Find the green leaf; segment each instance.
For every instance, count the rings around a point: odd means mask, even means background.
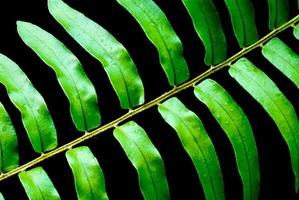
[[[240,47],[242,48],[250,45],[256,41],[258,40],[258,35],[256,26],[255,21],[255,13],[254,8],[251,1],[249,0],[225,0],[231,19],[234,31],[235,34]]]
[[[113,133],[115,138],[116,138],[124,150],[129,159],[138,172],[139,180],[139,185],[142,193],[145,200],[150,200],[154,199],[159,200],[163,200],[170,199],[168,185],[165,173],[165,169],[163,161],[158,151],[152,143],[146,133],[139,125],[132,121],[130,121],[123,125],[116,128]]]
[[[6,172],[11,170],[19,166],[18,143],[17,136],[14,128],[10,118],[2,103],[0,103],[0,173]]]
[[[287,21],[289,17],[289,0],[268,0],[269,14],[269,29],[272,30],[278,27]]]
[[[0,193],[0,200],[5,200],[4,195],[3,197],[2,193]]]
[[[0,82],[6,87],[9,97],[12,102],[21,113],[23,123],[29,137],[31,143],[35,151],[39,153],[48,151],[54,149],[57,145],[57,139],[56,130],[53,122],[45,102],[43,98],[37,90],[33,86],[29,79],[19,67],[19,66],[3,54],[0,54]]]
[[[294,28],[293,33],[296,39],[299,40],[299,24],[297,24]]]
[[[294,108],[292,105],[271,79],[248,60],[246,58],[242,58],[233,65],[229,70],[230,75],[259,103],[260,103],[267,113],[269,114],[276,124],[288,146],[290,153],[293,171],[295,175],[295,187],[297,192],[299,188],[299,122]]]
[[[213,0],[182,0],[189,13],[192,19],[195,28],[197,33],[202,41],[204,45],[206,53],[205,58],[205,63],[208,65],[214,65],[219,63],[225,60],[227,51],[227,45],[225,36],[222,27],[220,17],[216,8],[212,1]]]
[[[196,97],[207,106],[228,137],[233,147],[239,172],[243,183],[243,200],[251,200],[258,199],[259,192],[260,178],[259,164],[257,148],[255,141],[254,135],[251,128],[250,122],[241,108],[234,100],[224,88],[214,81],[210,79],[207,79],[196,86],[194,92]]]
[[[24,188],[27,195],[30,200],[60,200],[60,197],[52,182],[45,171],[44,171],[42,167],[37,167],[26,172],[22,172],[19,174],[19,178]]]
[[[207,134],[203,125],[201,121],[196,114],[186,108],[184,104],[180,100],[175,97],[173,97],[161,104],[158,108],[159,112],[166,122],[173,128],[174,128],[178,135],[184,148],[192,160],[195,167],[204,190],[205,196],[207,200],[221,200],[225,199],[224,190],[224,186],[222,174],[218,158],[212,142]]]
[[[167,18],[161,9],[156,5],[154,1],[144,0],[117,0],[117,2],[125,8],[138,22],[151,42],[155,45],[159,53],[160,62],[165,73],[168,79],[169,84],[172,86],[181,84],[189,78],[189,72],[187,64],[183,56],[183,48],[182,44],[180,40],[176,34]]]
[[[101,62],[119,99],[122,108],[127,109],[140,105],[144,103],[144,91],[143,84],[140,78],[136,67],[131,57],[123,45],[116,40],[108,31],[76,10],[72,8],[60,0],[48,0],[48,7],[51,14],[64,28],[84,49]]]
[[[279,70],[284,74],[299,88],[299,56],[290,48],[283,42],[278,38],[272,38],[267,44],[262,47],[262,53],[266,59],[270,62]]]
[[[95,128],[100,125],[100,116],[96,92],[94,87],[86,75],[80,62],[65,45],[58,40],[52,35],[37,26],[30,23],[17,21],[17,26],[18,32],[24,42],[50,67],[54,70],[60,84],[69,100],[72,119],[78,130],[83,131],[87,131]]]
[[[104,176],[101,168],[96,158],[87,146],[81,146],[83,147],[78,147],[74,149],[71,149],[66,152],[66,157],[69,164],[72,170],[74,177],[75,184],[77,193],[78,200],[89,200],[93,199],[100,200],[105,200],[109,198],[106,193]]]

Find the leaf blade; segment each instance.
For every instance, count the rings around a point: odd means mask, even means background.
[[[258,40],[258,34],[257,29],[255,23],[255,15],[254,8],[251,1],[249,0],[225,0],[226,5],[228,9],[231,19],[234,31],[236,37],[240,47],[242,48],[248,46]]]
[[[162,159],[158,151],[152,143],[146,133],[136,122],[130,121],[125,124],[114,129],[113,134],[124,150],[128,157],[131,162],[137,171],[139,179],[139,185],[144,198],[149,200],[152,199],[159,199],[163,200],[170,199],[169,192],[168,184],[166,178],[164,164]]]
[[[17,29],[20,36],[24,43],[28,46],[51,68],[55,71],[59,83],[67,97],[70,103],[70,110],[72,119],[78,130],[83,131],[87,131],[99,127],[101,118],[98,107],[97,95],[94,87],[86,75],[80,62],[64,44],[58,40],[52,35],[39,27],[31,23],[18,21],[17,24]]]
[[[278,27],[287,21],[289,17],[289,1],[287,0],[268,0],[269,14],[269,29],[272,30]]]
[[[70,167],[73,173],[76,189],[78,199],[81,200],[97,199],[98,200],[108,200],[108,197],[106,193],[105,182],[104,176],[101,168],[96,158],[88,147],[82,146],[83,147],[78,147],[74,149],[71,149],[66,152],[66,157]]]
[[[280,71],[286,76],[299,88],[299,56],[290,48],[283,42],[278,38],[273,38],[262,47],[262,53],[264,57]]]
[[[30,141],[35,151],[39,153],[48,151],[56,148],[57,144],[57,136],[55,127],[45,102],[43,98],[37,90],[33,86],[31,82],[17,64],[3,54],[0,54],[0,81],[6,88],[10,99],[15,106],[21,113],[22,117],[22,121],[28,135]]]
[[[195,113],[187,109],[183,103],[175,97],[173,97],[159,105],[158,110],[162,117],[169,125],[175,129],[181,141],[184,148],[192,160],[195,167],[204,190],[205,195],[206,199],[213,199],[218,200],[225,199],[224,192],[224,186],[222,174],[218,158],[212,142],[206,132],[202,123]]]
[[[143,84],[133,61],[129,54],[123,45],[116,40],[109,32],[99,25],[76,10],[72,8],[60,0],[48,0],[48,7],[51,14],[77,42],[90,54],[101,62],[116,93],[120,102],[122,108],[127,109],[135,107],[144,103],[144,91]]]
[[[216,82],[210,79],[207,79],[196,86],[195,87],[194,92],[196,97],[207,106],[220,125],[227,135],[233,147],[239,172],[243,183],[243,200],[249,200],[258,199],[260,182],[260,175],[257,148],[254,137],[249,120],[247,118],[245,113],[224,88],[223,88]]]
[[[227,56],[226,57],[227,51],[227,45],[226,40],[223,29],[221,23],[220,17],[216,8],[214,4],[211,0],[182,0],[188,12],[191,17],[196,31],[203,43],[206,51],[205,58],[205,63],[208,65],[214,65],[219,63],[225,60]]]
[[[186,81],[189,77],[189,72],[187,64],[183,56],[183,48],[182,44],[162,10],[158,7],[154,1],[140,0],[117,0],[117,2],[127,10],[138,22],[148,38],[158,50],[161,65],[168,79],[168,81],[171,86],[178,85]]]
[[[44,200],[48,199],[55,200],[60,200],[60,197],[55,187],[45,171],[44,171],[42,167],[37,167],[35,168],[25,172],[21,172],[19,175],[19,179],[21,183],[24,188],[27,195],[30,200]]]
[[[290,152],[292,168],[295,175],[295,188],[297,192],[299,188],[299,159],[298,155],[299,143],[299,124],[297,116],[295,111],[292,105],[278,88],[272,81],[269,77],[256,67],[248,60],[246,58],[242,58],[234,64],[229,70],[230,75],[261,105],[270,116],[273,120],[277,126],[281,134],[286,142]],[[249,82],[252,84],[247,84]]]
[[[0,155],[0,171],[1,173],[10,171],[11,170],[19,166],[19,165],[18,142],[16,133],[13,125],[9,116],[2,103],[0,103]]]

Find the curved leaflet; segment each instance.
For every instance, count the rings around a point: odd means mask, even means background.
[[[248,60],[246,58],[242,58],[236,62],[229,70],[230,75],[262,106],[265,110],[271,117],[276,124],[288,146],[290,153],[291,160],[293,171],[295,175],[295,186],[297,193],[299,188],[299,154],[298,156],[299,148],[299,122],[294,108],[284,95],[273,82],[269,77],[256,67]]]
[[[60,200],[60,197],[57,191],[52,182],[45,171],[44,171],[42,167],[37,167],[28,171],[22,172],[19,174],[19,178],[24,188],[27,195],[30,200]]]
[[[219,63],[225,60],[227,52],[227,45],[225,36],[222,27],[220,17],[216,8],[214,4],[211,0],[182,0],[189,13],[192,19],[195,28],[197,33],[202,41],[204,45],[206,53],[205,58],[205,63],[208,65],[214,65]]]
[[[29,137],[31,143],[35,151],[39,153],[48,151],[54,149],[57,145],[57,139],[56,130],[53,122],[45,102],[43,98],[37,90],[33,86],[29,79],[19,67],[19,66],[7,57],[0,53],[0,82],[6,87],[9,97],[12,102],[18,109],[21,113],[22,117],[22,121]]]
[[[78,200],[88,200],[92,199],[99,200],[108,200],[108,197],[106,193],[104,176],[101,168],[96,158],[87,146],[81,146],[83,147],[78,147],[74,149],[71,149],[66,152],[66,157],[69,164],[72,170],[74,177]]]
[[[224,190],[224,186],[222,174],[219,161],[215,150],[213,144],[205,130],[205,129],[201,121],[196,114],[186,108],[184,104],[180,100],[175,97],[173,97],[158,106],[158,110],[161,115],[166,122],[173,128],[174,128],[178,135],[184,148],[192,160],[195,167],[204,190],[205,196],[207,200],[225,200]]]
[[[13,125],[9,116],[1,102],[0,104],[0,173],[8,172],[9,171],[19,166],[19,165],[18,142],[16,133]]]
[[[102,27],[79,12],[69,6],[60,0],[48,0],[48,7],[51,14],[64,28],[84,49],[101,62],[118,97],[122,108],[127,109],[135,107],[144,103],[144,88],[136,67],[131,57],[123,45],[116,40],[109,32]]]
[[[269,29],[272,30],[278,27],[287,21],[289,17],[289,0],[268,0],[269,14]]]
[[[297,24],[294,28],[293,33],[296,39],[299,40],[299,24]]]
[[[170,199],[168,185],[165,173],[164,163],[158,151],[155,147],[151,142],[145,131],[136,123],[134,121],[130,121],[123,125],[115,128],[113,132],[114,137],[116,138],[124,150],[129,159],[138,172],[139,180],[139,185],[142,193],[145,200],[150,200],[154,199],[159,200],[165,200]]]
[[[2,193],[0,193],[0,200],[5,200],[4,195],[3,197]]]
[[[283,42],[278,38],[273,38],[267,43],[262,47],[262,52],[263,56],[279,70],[285,75],[299,88],[299,56],[290,48]]]
[[[65,45],[58,40],[52,35],[37,26],[30,23],[18,21],[17,26],[18,32],[23,41],[50,67],[54,70],[58,79],[59,83],[63,89],[64,92],[68,98],[70,103],[70,110],[72,119],[78,130],[83,131],[87,131],[95,128],[100,125],[100,116],[96,92],[94,87],[86,75],[80,62]]]
[[[259,193],[260,179],[259,162],[257,148],[255,141],[254,135],[251,128],[250,122],[241,108],[234,100],[225,89],[221,87],[218,83],[210,79],[208,79],[195,86],[194,92],[196,97],[207,106],[228,137],[233,147],[239,172],[243,183],[243,200],[251,200],[258,199]]]
[[[189,77],[189,72],[187,64],[183,56],[183,48],[182,44],[180,40],[174,31],[170,23],[165,15],[161,9],[156,5],[154,1],[144,0],[117,0],[117,2],[125,8],[138,22],[151,42],[155,45],[159,53],[160,61],[163,69],[166,74],[168,81],[171,86],[178,85],[186,81]]]
[[[248,46],[258,40],[258,35],[256,26],[255,21],[255,13],[254,8],[251,1],[249,0],[225,0],[231,19],[234,31],[235,34],[240,47],[242,48]]]

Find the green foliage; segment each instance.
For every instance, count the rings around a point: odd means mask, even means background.
[[[228,10],[230,14],[233,27],[234,31],[235,34],[240,47],[242,48],[250,45],[256,41],[258,40],[258,35],[256,26],[255,21],[255,12],[251,1],[249,0],[225,0]]]
[[[293,171],[296,179],[294,184],[297,192],[299,188],[299,122],[294,108],[284,95],[278,88],[272,80],[264,73],[256,67],[248,60],[246,58],[242,58],[232,66],[229,70],[230,75],[255,99],[259,102],[275,122],[279,129],[288,146],[290,153],[292,164]]]
[[[125,8],[131,13],[141,26],[145,33],[149,39],[156,47],[159,53],[160,62],[166,74],[168,81],[171,86],[178,85],[186,81],[189,77],[189,72],[187,64],[183,56],[183,48],[180,40],[172,28],[170,23],[165,15],[161,10],[153,1],[143,0],[117,0],[117,2]]]
[[[71,115],[74,122],[78,130],[83,131],[87,131],[95,128],[100,125],[100,115],[98,107],[97,97],[95,89],[85,73],[80,62],[67,48],[67,47],[53,36],[42,29],[30,23],[17,21],[18,33],[26,44],[35,51],[40,58],[56,72],[57,78],[61,86],[69,99]]]
[[[144,103],[144,88],[136,67],[132,59],[126,49],[105,29],[79,12],[70,7],[61,0],[48,0],[48,6],[49,10],[52,15],[64,28],[83,48],[102,63],[105,70],[115,91],[117,94],[122,108],[127,109],[140,105]]]
[[[83,147],[78,147],[74,149],[68,150],[66,153],[66,157],[69,164],[72,170],[74,177],[78,200],[88,200],[92,199],[105,200],[109,199],[106,193],[104,176],[99,164],[97,160],[92,153],[88,147],[82,146]]]
[[[125,124],[114,129],[113,133],[115,137],[121,145],[132,164],[136,169],[138,173],[139,180],[139,184],[140,188],[145,200],[165,200],[170,199],[169,189],[165,174],[165,169],[163,161],[158,151],[152,143],[143,128],[133,121],[130,121]]]
[[[205,63],[208,65],[214,65],[219,63],[226,59],[227,48],[226,39],[222,27],[219,15],[217,12],[216,8],[211,0],[182,0],[189,13],[192,19],[195,28],[197,33],[201,39],[204,44],[206,53],[205,58]]]
[[[35,151],[39,153],[48,151],[56,148],[57,144],[57,139],[56,130],[53,122],[45,102],[43,98],[39,93],[33,86],[31,82],[17,64],[4,55],[0,53],[0,81],[6,88],[10,99],[20,112],[22,116],[22,120],[28,135],[31,143]]]
[[[60,200],[60,197],[57,191],[52,182],[45,171],[44,171],[42,167],[37,167],[26,172],[22,172],[19,174],[19,178],[26,192],[29,199],[32,200],[42,200],[47,199],[56,200]]]
[[[14,128],[10,118],[2,103],[0,103],[0,131],[1,129],[0,136],[0,173],[3,173],[11,170],[17,167],[18,167],[19,163],[18,146],[17,136]]]
[[[249,122],[244,112],[224,88],[223,88],[217,83],[211,79],[207,79],[196,86],[194,92],[196,97],[207,106],[228,137],[232,145],[234,150],[239,173],[243,182],[243,192],[244,200],[258,199],[260,178],[258,155],[257,149],[253,133]]]
[[[24,126],[34,150],[42,155],[36,159],[19,167],[18,140],[12,123],[3,105],[0,102],[0,173],[0,181],[17,173],[29,199],[33,200],[48,199],[60,199],[59,194],[45,171],[40,167],[35,167],[38,163],[59,153],[66,151],[66,159],[73,174],[78,200],[109,199],[106,190],[104,174],[97,159],[88,146],[74,147],[104,131],[114,128],[113,135],[123,149],[127,157],[137,171],[140,189],[145,200],[169,200],[171,196],[166,174],[167,174],[162,157],[143,128],[130,119],[135,115],[158,105],[158,111],[166,123],[174,129],[183,147],[193,163],[207,200],[225,200],[225,187],[217,151],[204,126],[197,114],[191,111],[174,95],[181,91],[194,86],[195,97],[202,103],[206,105],[228,138],[234,150],[237,168],[243,184],[243,200],[258,200],[260,185],[260,174],[258,152],[253,132],[247,115],[228,92],[215,81],[209,79],[201,81],[225,66],[229,66],[229,74],[264,108],[278,128],[289,149],[292,167],[295,177],[295,190],[299,191],[299,123],[294,107],[268,76],[243,56],[258,47],[262,45],[262,55],[298,87],[299,83],[299,56],[275,35],[289,27],[294,27],[294,36],[299,40],[299,16],[287,22],[289,15],[289,4],[287,0],[268,1],[269,11],[269,29],[276,29],[259,41],[255,20],[255,11],[250,0],[225,0],[231,19],[233,29],[240,47],[245,48],[227,60],[227,44],[221,21],[228,20],[221,18],[212,0],[183,0],[182,2],[190,16],[193,25],[205,48],[205,63],[213,67],[189,81],[189,70],[183,55],[183,45],[167,17],[155,2],[150,0],[115,0],[136,19],[148,38],[157,49],[161,65],[173,89],[157,98],[144,104],[144,87],[133,60],[123,45],[114,38],[106,29],[60,0],[48,0],[49,12],[65,31],[91,55],[101,62],[118,97],[122,108],[131,111],[116,120],[99,128],[101,120],[95,88],[87,76],[78,58],[60,41],[51,34],[37,26],[27,22],[17,21],[17,30],[22,40],[56,73],[57,79],[69,101],[71,118],[79,131],[86,131],[85,135],[57,148],[56,129],[44,100],[18,65],[0,53],[0,83],[6,87],[10,100],[21,113]]]
[[[262,47],[262,53],[266,59],[270,62],[279,70],[284,74],[299,88],[299,56],[283,42],[278,38],[272,38],[267,44]]]
[[[222,174],[218,158],[214,147],[212,142],[207,134],[203,125],[201,121],[196,114],[186,108],[184,104],[179,100],[175,96],[161,104],[158,108],[159,112],[164,119],[170,126],[174,128],[178,135],[184,148],[189,155],[193,162],[196,169],[205,193],[206,199],[213,199],[218,200],[225,199],[224,194],[224,186]]]
[[[273,30],[274,29],[278,27],[287,21],[289,16],[289,4],[288,0],[268,0],[269,14],[269,29]]]

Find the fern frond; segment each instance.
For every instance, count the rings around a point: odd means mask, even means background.
[[[60,200],[60,196],[52,182],[42,167],[37,167],[26,172],[22,172],[19,174],[19,178],[25,190],[27,195],[30,200],[38,200],[47,199],[56,200]]]
[[[21,166],[6,173],[0,175],[0,181],[4,180],[30,168],[37,165],[43,161],[48,159],[88,140],[106,131],[114,128],[117,124],[121,124],[135,116],[155,106],[173,96],[179,93],[192,87],[201,81],[210,76],[216,72],[226,67],[230,66],[230,64],[236,61],[248,53],[258,48],[265,43],[283,31],[293,26],[299,21],[299,14],[278,28],[272,31],[257,41],[253,44],[243,49],[216,66],[212,67],[199,75],[188,81],[178,86],[145,104],[140,106],[112,121],[84,135],[79,137],[74,140],[59,147],[47,153],[45,153],[29,162],[24,164]]]
[[[94,87],[86,75],[80,62],[65,45],[58,40],[52,35],[37,26],[27,22],[17,21],[17,29],[20,36],[25,43],[27,45],[50,67],[55,71],[59,82],[70,102],[70,110],[72,119],[78,130],[83,131],[87,131],[99,127],[101,119],[98,106],[97,95]]]
[[[169,189],[165,173],[165,169],[164,164],[159,152],[152,143],[144,130],[138,124],[133,121],[129,121],[123,125],[115,128],[113,132],[114,137],[116,138],[124,150],[129,159],[138,172],[139,184],[142,193],[145,200],[149,200],[153,199],[160,200],[166,200],[170,199]]]
[[[298,55],[282,41],[278,38],[273,38],[267,43],[262,47],[262,53],[266,59],[285,75],[299,88],[299,55]]]
[[[10,117],[4,107],[2,103],[0,103],[0,131],[1,129],[0,136],[0,173],[3,173],[11,170],[19,166],[18,142],[18,141],[15,129],[11,121]]]
[[[160,62],[165,73],[171,86],[179,85],[189,79],[189,72],[187,64],[183,56],[183,48],[182,44],[180,40],[174,31],[170,23],[165,15],[161,9],[156,5],[154,1],[142,0],[117,0],[117,2],[130,12],[138,22],[151,42],[155,45],[159,53]]]
[[[57,147],[57,140],[56,129],[53,122],[45,102],[43,98],[38,91],[34,88],[32,84],[25,74],[19,67],[19,66],[3,54],[0,54],[0,81],[6,88],[10,99],[14,105],[18,108],[21,113],[23,123],[29,137],[31,143],[33,147],[36,152],[41,153],[51,150]]]
[[[258,40],[258,34],[255,22],[255,12],[251,1],[249,0],[225,0],[225,2],[229,11],[235,35],[239,44],[240,48],[246,47],[250,45]]]
[[[195,87],[194,92],[196,97],[207,106],[228,137],[233,147],[239,172],[243,183],[243,200],[251,200],[258,199],[259,191],[260,179],[259,162],[257,148],[253,132],[249,121],[244,112],[225,89],[221,87],[218,83],[210,79],[206,79]]]
[[[211,0],[182,0],[189,13],[191,17],[196,31],[202,41],[204,45],[206,54],[205,57],[205,64],[209,65],[214,65],[219,63],[226,59],[227,55],[227,45],[226,40],[221,23],[220,17],[214,4]]]
[[[174,128],[178,135],[184,148],[192,160],[197,172],[204,190],[205,195],[207,199],[223,200],[225,199],[224,192],[224,186],[222,174],[218,158],[213,144],[211,140],[206,132],[204,127],[201,121],[197,115],[185,107],[185,106],[180,100],[175,97],[172,97],[160,105],[159,104],[158,110],[161,115],[166,122],[173,128]]]
[[[106,193],[104,176],[101,168],[97,160],[94,156],[89,148],[85,146],[81,146],[73,149],[71,149],[66,152],[66,157],[69,164],[72,170],[74,177],[77,194],[78,200],[87,200],[91,199],[100,200],[108,200],[108,197]]]
[[[299,122],[294,108],[292,105],[271,79],[265,74],[251,63],[250,61],[245,58],[242,58],[234,64],[229,70],[230,75],[257,101],[258,101],[275,122],[282,135],[288,146],[290,153],[291,160],[293,171],[295,175],[295,187],[297,192],[299,188]]]
[[[287,0],[268,0],[269,14],[269,29],[272,30],[278,27],[287,21],[289,17],[289,1]]]
[[[51,14],[64,28],[84,49],[101,62],[118,97],[122,108],[126,109],[130,109],[144,103],[144,91],[143,84],[133,61],[129,54],[123,45],[116,40],[108,31],[76,10],[72,8],[60,0],[48,0],[48,7]]]

